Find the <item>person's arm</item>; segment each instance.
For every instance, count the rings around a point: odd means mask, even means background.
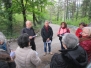
[[[34,34],[35,36],[36,34],[33,28],[32,27]]]
[[[24,28],[23,30],[22,28],[21,34],[22,34],[26,33]]]
[[[79,30],[80,29],[77,29],[75,34],[77,34],[75,35],[79,38],[80,37]]]
[[[70,33],[70,31],[71,30],[67,29],[67,33]]]
[[[46,39],[45,35],[44,37],[43,27],[41,30],[41,34],[42,38]]]
[[[41,62],[41,60],[38,56],[38,54],[36,54],[35,50],[31,56],[31,62],[36,66],[38,66]]]
[[[51,27],[50,26],[51,32],[51,34],[49,38],[50,40],[53,36],[53,31]]]
[[[60,37],[61,36],[60,32],[61,28],[60,27],[57,33],[57,36]]]

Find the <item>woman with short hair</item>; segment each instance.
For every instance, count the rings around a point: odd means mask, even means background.
[[[18,68],[37,68],[35,67],[39,65],[41,61],[39,57],[38,56],[37,52],[32,50],[30,44],[29,40],[30,42],[29,38],[29,35],[25,33],[21,35],[18,39],[18,44],[20,46],[16,49],[15,54],[15,60],[17,67]]]
[[[49,21],[45,21],[45,23],[42,29],[41,30],[41,34],[44,44],[44,52],[45,52],[44,56],[48,55],[46,54],[48,53],[52,55],[53,54],[51,50],[51,46],[53,35],[53,31],[50,25],[49,26]],[[47,44],[48,46],[48,52],[47,49]]]
[[[88,55],[88,61],[90,61],[91,59],[91,27],[84,27],[82,31],[82,38],[80,38],[80,44],[86,51]]]
[[[62,40],[63,46],[65,49],[61,50],[61,53],[60,54],[56,54],[52,57],[51,61],[50,68],[85,68],[87,64],[87,55],[85,51],[82,47],[80,47],[78,43],[79,43],[79,42],[78,38],[73,34],[67,33],[63,36]]]

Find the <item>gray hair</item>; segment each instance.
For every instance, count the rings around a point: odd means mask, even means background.
[[[32,22],[28,20],[27,19],[26,24],[28,23],[32,23]]]
[[[70,33],[66,33],[63,37],[62,40],[63,44],[68,48],[72,49],[76,47],[77,45],[78,47],[79,40],[75,35]]]
[[[84,27],[83,30],[86,29],[87,29],[88,36],[91,36],[91,27]]]
[[[0,41],[2,42],[6,42],[6,38],[2,32],[0,32]]]
[[[49,22],[48,20],[45,20],[45,24],[46,22],[50,23]]]

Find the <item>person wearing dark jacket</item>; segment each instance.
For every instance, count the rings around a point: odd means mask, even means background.
[[[88,62],[87,57],[87,55],[84,49],[78,45],[79,41],[77,37],[75,35],[68,33],[66,33],[62,39],[63,46],[65,49],[60,51],[62,52],[59,54],[54,54],[54,55],[51,60],[50,67],[51,68],[86,68]]]
[[[43,27],[41,31],[41,35],[43,39],[44,45],[44,51],[46,56],[47,52],[47,43],[48,45],[49,53],[52,54],[51,49],[51,44],[53,35],[53,31],[51,27],[49,26],[49,22],[47,21],[45,21],[45,25]]]
[[[32,29],[32,25],[31,21],[26,21],[26,28],[23,28],[22,33],[22,34],[27,33],[29,35],[30,43],[31,47],[32,45],[32,49],[36,51],[36,49],[35,40],[34,42],[36,34],[35,33],[33,27]]]

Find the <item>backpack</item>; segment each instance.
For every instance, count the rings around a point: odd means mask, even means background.
[[[58,53],[54,54],[54,55],[51,60],[50,67],[51,68],[67,68],[65,67],[66,65],[66,64],[64,60],[63,59],[61,54],[56,54]]]

